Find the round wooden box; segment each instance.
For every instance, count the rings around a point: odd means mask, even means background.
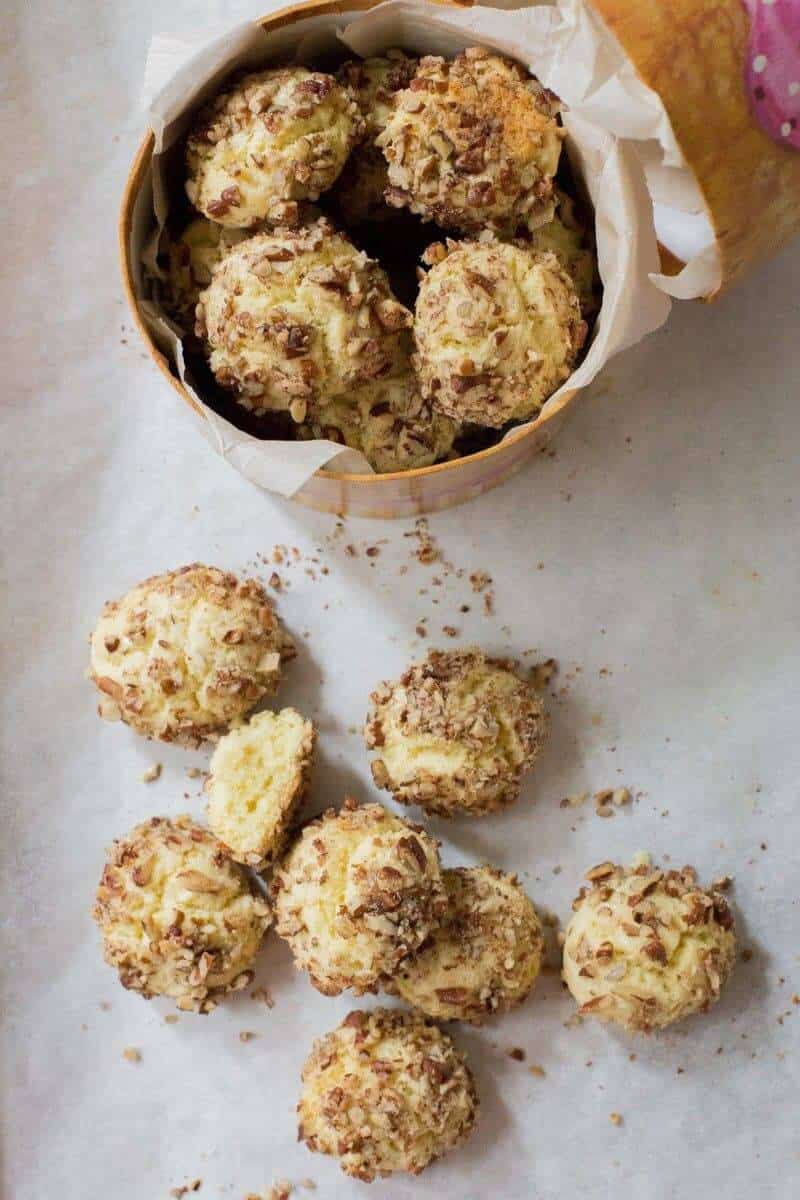
[[[612,29],[646,83],[662,96],[682,151],[695,172],[721,251],[723,286],[734,280],[753,262],[763,258],[800,229],[800,155],[775,144],[754,124],[743,86],[743,67],[747,47],[748,19],[740,0],[589,0]],[[384,475],[339,473],[320,468],[292,498],[317,510],[360,517],[395,518],[432,512],[464,502],[500,484],[546,447],[573,408],[574,390],[544,416],[486,450],[435,466]],[[123,280],[133,317],[158,368],[184,401],[202,414],[160,350],[139,314],[130,245],[134,207],[149,170],[155,139],[149,131],[138,150],[124,191],[119,222],[119,241]],[[259,19],[267,32],[309,17],[370,9],[380,0],[314,0]],[[682,265],[665,251],[662,255],[664,273],[675,273]],[[469,6],[456,0],[435,0],[458,7]]]

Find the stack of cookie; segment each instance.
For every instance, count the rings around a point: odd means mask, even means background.
[[[329,438],[362,452],[378,472],[402,471],[459,456],[461,447],[498,437],[511,423],[531,420],[574,369],[598,305],[598,284],[590,222],[578,216],[573,183],[561,152],[564,136],[557,99],[515,63],[480,48],[469,48],[451,61],[390,51],[383,57],[344,63],[335,76],[298,66],[268,69],[233,80],[199,114],[185,144],[186,195],[196,212],[192,220],[167,232],[164,243],[165,307],[186,334],[194,337],[217,385],[271,435],[277,417],[296,439]],[[423,252],[417,281],[408,286],[408,250]]]

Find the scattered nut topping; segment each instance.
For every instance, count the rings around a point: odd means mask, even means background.
[[[604,878],[613,874],[615,870],[615,863],[607,861],[591,868],[586,872],[584,877],[588,880],[593,882]]]
[[[198,1178],[191,1182],[181,1186],[175,1187],[170,1190],[170,1196],[176,1200],[180,1200],[188,1194],[198,1192],[202,1186],[202,1179]]]
[[[148,784],[157,781],[161,776],[163,767],[161,762],[156,762],[146,769],[141,777],[141,781]]]

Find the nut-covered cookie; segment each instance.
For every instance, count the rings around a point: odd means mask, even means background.
[[[432,650],[425,661],[411,666],[397,681],[382,683],[371,696],[371,707],[365,727],[366,743],[380,755],[371,763],[375,784],[390,791],[401,803],[416,804],[437,815],[479,815],[505,807],[518,798],[522,776],[540,756],[548,727],[543,704],[533,687],[516,672],[514,662],[488,657],[477,647],[450,652]]]
[[[563,134],[557,119],[558,100],[515,63],[477,47],[468,49],[450,62],[440,57],[424,57],[408,87],[397,95],[385,129],[376,139],[388,162],[389,188],[386,194],[388,203],[407,208],[446,229],[474,233],[487,228],[505,236],[514,236],[521,227],[534,227],[553,218],[553,179],[559,163]]]
[[[241,989],[251,982],[253,961],[272,918],[268,902],[253,893],[243,870],[231,860],[217,839],[185,815],[172,819],[156,817],[135,827],[128,836],[113,843],[97,892],[93,915],[103,934],[105,961],[117,969],[122,985],[148,998],[158,995],[173,997],[181,1010],[209,1012],[224,993]]]
[[[663,1027],[692,1014],[706,1010],[717,998],[734,965],[736,945],[734,918],[728,903],[720,892],[703,890],[692,867],[664,871],[652,865],[647,855],[628,869],[607,861],[587,871],[588,886],[582,888],[573,905],[574,914],[567,926],[563,960],[563,978],[582,1012],[633,1031],[647,1031]]]
[[[433,264],[421,284],[417,300],[414,333],[417,351],[415,362],[422,392],[439,409],[454,420],[494,428],[535,417],[551,394],[569,377],[588,332],[574,283],[554,253],[533,251],[520,245],[484,240],[428,247],[425,260]]]
[[[386,473],[424,467],[445,459],[451,452],[458,427],[423,398],[413,372],[409,370],[358,389],[349,402],[345,400],[323,406],[298,433],[303,438],[329,438],[362,452],[377,473]]]
[[[210,828],[234,859],[261,870],[278,855],[286,841],[290,824],[304,793],[310,771],[315,740],[314,726],[291,707],[277,712],[263,711],[221,738],[212,756],[206,789],[209,797],[207,813]]]
[[[478,1099],[473,1078],[464,1058],[447,1035],[418,1014],[379,1008],[369,1011],[352,1011],[337,1029],[316,1040],[302,1073],[303,1089],[298,1107],[299,1135],[309,1149],[336,1157],[345,1173],[365,1182],[401,1171],[415,1175],[464,1140],[473,1129],[478,1113]]]
[[[548,251],[555,253],[562,265],[571,277],[580,300],[583,316],[593,315],[598,307],[600,287],[593,235],[578,217],[573,200],[563,190],[555,188],[556,211],[552,221],[531,231],[525,240],[532,250],[541,252]]]
[[[359,807],[350,801],[339,813],[331,810],[308,825],[280,863],[272,884],[277,933],[289,942],[297,967],[307,969],[317,990],[333,996],[348,988],[359,994],[375,990],[385,977],[394,973],[404,958],[418,948],[438,923],[446,905],[436,842],[423,830],[400,819],[375,803]]]
[[[298,220],[298,201],[315,200],[335,182],[351,150],[363,134],[363,122],[354,100],[332,76],[295,65],[248,74],[223,92],[201,111],[186,143],[187,180],[186,189],[190,202],[203,214],[226,227],[250,228],[266,219],[272,223],[293,224]]]
[[[543,935],[535,909],[514,875],[508,875],[487,866],[444,870],[443,877],[448,899],[448,909],[438,929],[434,931],[422,949],[404,964],[392,988],[407,1002],[436,1020],[459,1020],[478,1025],[494,1013],[505,1011],[523,1000],[531,992],[539,972],[543,949]]]
[[[105,604],[91,640],[90,678],[104,695],[98,711],[107,720],[121,720],[147,737],[193,744],[226,731],[232,723],[243,718],[278,686],[282,661],[294,655],[294,645],[281,625],[262,586],[254,580],[241,581],[229,573],[196,563],[143,581],[120,599]]]
[[[335,202],[346,225],[385,220],[392,212],[384,199],[384,194],[389,184],[387,162],[375,141],[385,127],[393,107],[395,95],[409,84],[416,71],[419,60],[407,56],[399,49],[391,49],[384,56],[346,62],[337,73],[337,78],[353,98],[364,120],[364,138],[351,155],[335,187]]]
[[[247,231],[224,227],[204,217],[197,217],[177,237],[168,239],[166,245],[167,273],[163,298],[165,307],[171,316],[187,329],[194,328],[195,310],[200,293],[210,282],[214,268],[232,246],[248,237]]]
[[[299,229],[280,229],[254,236],[231,250],[220,264],[198,303],[196,333],[207,344],[210,366],[218,382],[233,393],[240,404],[253,412],[288,411],[298,424],[319,406],[346,395],[359,386],[386,376],[406,352],[412,315],[393,295],[384,270],[323,219]]]

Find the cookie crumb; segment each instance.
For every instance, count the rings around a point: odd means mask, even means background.
[[[270,992],[266,987],[260,986],[250,992],[251,999],[260,1001],[269,1009],[273,1009],[275,1002]]]
[[[538,1078],[546,1078],[546,1072],[542,1066],[537,1064],[529,1066],[529,1072],[533,1075]]]
[[[198,1192],[202,1186],[202,1179],[198,1178],[187,1184],[172,1188],[169,1195],[176,1200],[180,1200],[188,1194]]]
[[[623,1124],[623,1118],[621,1114],[617,1112],[611,1112],[610,1117],[612,1124],[619,1126]]]
[[[138,1063],[142,1060],[142,1055],[139,1049],[132,1047],[126,1047],[123,1051],[122,1056],[125,1061],[132,1063]]]
[[[153,764],[145,770],[141,777],[141,781],[148,784],[157,781],[161,776],[163,768],[162,763],[158,762]]]
[[[582,806],[589,797],[589,792],[581,792],[562,798],[559,803],[559,807],[564,808],[571,807],[573,808]]]
[[[544,690],[550,683],[553,678],[558,672],[558,662],[554,658],[550,658],[542,662],[534,665],[531,667],[531,681],[534,687],[538,690]]]
[[[491,577],[486,571],[481,570],[470,573],[469,580],[473,591],[477,593],[483,592],[492,581]]]
[[[168,1014],[164,1016],[164,1023],[170,1025],[178,1023],[180,1017],[176,1014]]]
[[[520,1062],[524,1062],[526,1058],[526,1054],[525,1050],[519,1047],[513,1047],[507,1051],[508,1056],[515,1061]]]
[[[248,1043],[258,1037],[258,1035],[255,1031],[244,1030],[239,1032],[238,1038],[241,1043]]]

